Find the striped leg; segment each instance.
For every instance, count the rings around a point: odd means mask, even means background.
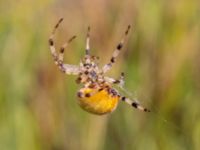
[[[150,112],[150,110],[146,108],[145,108],[138,103],[138,102],[130,100],[130,99],[123,96],[124,97],[120,97],[121,100],[124,101],[133,107],[142,111],[146,112]]]
[[[60,51],[59,55],[58,60],[60,64],[63,64],[64,51],[66,47],[67,47],[69,43],[73,41],[76,37],[77,36],[75,36],[71,37],[66,43],[64,43],[60,49]]]
[[[58,28],[60,24],[63,20],[63,18],[61,18],[55,26],[49,39],[49,44],[51,53],[55,63],[59,68],[61,71],[67,74],[78,74],[79,72],[79,67],[75,65],[63,64],[63,58],[64,50],[67,46],[75,37],[76,36],[74,36],[67,41],[69,42],[67,42],[61,47],[59,55],[57,54],[54,43],[53,39],[57,28]]]
[[[124,73],[122,72],[119,79],[114,79],[109,77],[105,77],[105,80],[110,83],[113,84],[117,84],[120,86],[118,87],[123,87],[124,85],[124,81],[125,83],[124,78]]]
[[[91,63],[90,56],[90,27],[88,27],[87,32],[86,42],[85,55],[86,63]]]
[[[119,44],[117,46],[114,52],[113,53],[109,63],[103,66],[103,71],[104,73],[110,70],[112,66],[115,62],[118,55],[119,55],[120,51],[122,48],[124,44],[124,42],[127,37],[128,33],[130,29],[130,24],[125,32],[125,35],[124,36],[121,40]]]
[[[86,55],[89,55],[90,51],[90,27],[88,27],[86,41],[86,52],[85,50]]]
[[[50,50],[56,64],[57,64],[58,56],[56,52],[56,51],[53,39],[55,34],[55,32],[59,25],[63,20],[63,18],[61,18],[55,26],[50,37],[49,38],[49,42]]]

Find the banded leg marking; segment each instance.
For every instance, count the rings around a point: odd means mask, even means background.
[[[138,103],[138,102],[130,100],[131,99],[124,97],[119,98],[123,101],[124,101],[133,107],[139,110],[146,112],[150,112],[150,110],[146,108],[145,108]]]
[[[65,43],[64,43],[60,49],[59,58],[58,59],[60,60],[57,60],[61,63],[63,63],[64,52],[66,47],[67,47],[69,43],[73,41],[76,37],[77,36],[73,36]]]
[[[56,65],[58,65],[58,55],[56,51],[55,46],[53,39],[57,28],[58,28],[60,24],[63,20],[63,18],[60,18],[56,25],[55,25],[53,30],[49,38],[49,44],[51,53]]]
[[[86,44],[86,49],[85,54],[88,55],[89,55],[90,51],[90,27],[88,27],[87,31]]]
[[[103,66],[103,71],[104,73],[110,70],[112,66],[115,62],[118,55],[119,55],[120,51],[122,48],[124,44],[125,40],[126,39],[129,32],[131,26],[130,25],[127,27],[127,31],[126,29],[124,36],[121,40],[119,44],[117,46],[113,53],[109,63]]]
[[[54,36],[56,31],[60,24],[63,20],[63,18],[61,18],[54,27],[54,28],[49,38],[49,44],[51,53],[55,63],[57,65],[61,71],[67,74],[78,74],[79,72],[79,67],[75,65],[63,64],[63,58],[64,50],[67,46],[76,36],[74,36],[71,38],[65,43],[63,45],[60,50],[59,56],[58,54],[57,54],[54,43]]]
[[[119,78],[120,79],[114,79],[109,77],[105,77],[105,80],[110,83],[113,84],[117,84],[121,87],[125,86],[124,85],[124,81],[125,83],[124,78],[124,73],[122,72]]]
[[[90,27],[88,27],[87,32],[86,38],[86,42],[85,55],[85,60],[87,64],[90,64],[91,63],[90,58]]]

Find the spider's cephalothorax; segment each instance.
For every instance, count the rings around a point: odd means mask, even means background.
[[[71,37],[66,43],[64,43],[60,50],[59,54],[57,54],[54,44],[53,38],[56,30],[61,22],[62,22],[63,18],[61,18],[56,25],[49,39],[49,42],[51,53],[56,64],[63,73],[69,74],[78,75],[76,82],[84,86],[77,92],[78,102],[81,107],[85,110],[92,113],[100,115],[105,114],[111,112],[116,108],[119,101],[124,101],[134,107],[145,112],[149,112],[149,110],[141,106],[138,102],[130,100],[129,98],[120,95],[118,91],[111,85],[115,84],[122,88],[124,82],[124,73],[121,73],[120,79],[114,79],[109,77],[104,74],[110,70],[116,59],[122,47],[130,29],[130,24],[128,27],[123,38],[117,46],[109,62],[101,68],[98,65],[98,57],[92,56],[90,54],[90,45],[89,47],[90,39],[90,28],[88,27],[86,43],[85,55],[79,65],[72,65],[63,63],[63,57],[64,51],[67,46],[76,36]]]

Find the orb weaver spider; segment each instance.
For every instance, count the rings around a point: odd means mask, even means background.
[[[59,54],[57,54],[54,44],[54,35],[61,22],[64,21],[62,17],[55,26],[49,39],[49,44],[51,53],[55,63],[62,72],[66,74],[79,75],[75,82],[84,86],[77,92],[78,102],[81,107],[85,110],[89,112],[94,114],[101,115],[109,113],[115,110],[120,100],[125,102],[137,109],[145,112],[149,112],[149,110],[140,105],[137,101],[133,101],[125,96],[120,95],[118,91],[113,87],[113,83],[119,86],[119,87],[123,87],[124,81],[124,73],[121,73],[120,79],[114,79],[104,75],[112,68],[112,67],[124,44],[124,42],[127,37],[128,33],[130,29],[130,24],[125,32],[124,36],[120,42],[116,47],[115,51],[113,53],[109,63],[105,64],[101,69],[97,63],[99,58],[95,56],[90,55],[90,27],[88,27],[86,41],[85,56],[81,61],[79,65],[64,64],[63,59],[64,51],[68,44],[74,40],[77,36],[72,36],[67,42],[63,44],[60,50]]]

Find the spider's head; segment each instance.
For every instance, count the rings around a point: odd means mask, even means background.
[[[99,78],[101,73],[99,72],[101,72],[98,66],[98,63],[97,62],[99,58],[95,56],[86,55],[82,61],[80,65],[80,73],[77,79],[78,84],[79,83],[88,84],[92,84],[97,82]]]

